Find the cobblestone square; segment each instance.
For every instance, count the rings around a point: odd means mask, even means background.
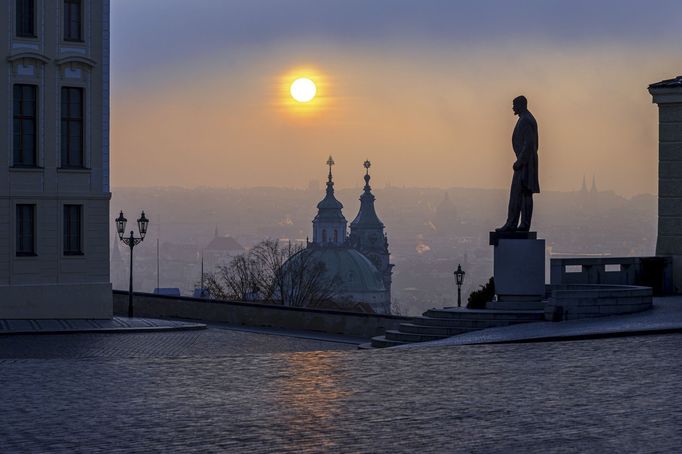
[[[554,343],[462,346],[405,350],[357,351],[352,345],[210,328],[205,331],[116,335],[0,336],[0,399],[3,409],[0,419],[1,452],[500,452],[677,452],[682,444],[682,399],[680,392],[682,334]]]

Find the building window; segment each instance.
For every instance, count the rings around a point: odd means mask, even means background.
[[[325,243],[327,242],[327,233],[326,229],[323,229],[322,234],[322,242]]]
[[[63,241],[63,245],[64,255],[82,255],[82,205],[64,205],[64,218]]]
[[[19,84],[15,84],[13,94],[13,136],[14,140],[13,147],[14,160],[13,165],[19,167],[36,167],[37,134],[36,132],[37,122],[37,86],[33,85]]]
[[[16,207],[16,256],[35,256],[35,205],[19,204]]]
[[[83,138],[83,89],[75,87],[63,87],[61,94],[61,167],[68,168],[80,168],[84,167]]]
[[[16,31],[18,37],[35,37],[35,0],[16,0]]]
[[[82,4],[81,0],[64,0],[64,41],[82,41]]]
[[[334,242],[337,243],[338,243],[338,230],[335,229],[334,232]]]

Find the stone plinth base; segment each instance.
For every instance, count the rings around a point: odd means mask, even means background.
[[[500,240],[537,240],[537,232],[523,232],[515,231],[513,232],[490,232],[489,241],[489,245],[493,246],[497,246]]]
[[[490,244],[494,246],[494,276],[496,293],[500,302],[511,303],[516,302],[521,303],[543,301],[545,294],[545,241],[537,238],[536,232],[490,232]]]

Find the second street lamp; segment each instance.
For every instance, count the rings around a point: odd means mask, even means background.
[[[463,283],[465,273],[462,269],[460,264],[455,272],[454,272],[456,283],[458,290],[458,307],[461,307],[461,287]]]
[[[142,211],[141,216],[137,221],[138,229],[140,236],[135,238],[133,231],[131,229],[129,238],[125,236],[125,231],[127,220],[124,216],[123,212],[121,210],[119,217],[115,219],[117,231],[120,240],[130,248],[130,266],[129,289],[129,298],[128,317],[133,318],[133,250],[136,245],[143,241],[146,234],[149,221],[146,217],[144,211]]]

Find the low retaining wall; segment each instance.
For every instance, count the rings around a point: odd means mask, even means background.
[[[644,311],[652,308],[652,300],[653,292],[650,287],[609,285],[561,285],[552,287],[552,296],[548,301],[545,307],[545,319],[555,321],[590,318],[634,313]]]
[[[283,329],[315,331],[333,334],[338,334],[367,339],[384,334],[386,330],[397,330],[400,324],[411,320],[410,317],[368,314],[319,309],[295,308],[275,305],[169,296],[134,292],[134,312],[136,316],[155,318],[177,318],[226,323],[236,325],[258,327],[267,327]],[[127,315],[129,293],[124,291],[114,291],[114,314],[123,316]]]

